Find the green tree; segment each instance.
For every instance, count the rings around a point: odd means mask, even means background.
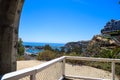
[[[44,48],[44,50],[48,50],[53,51],[53,50],[50,45],[45,45]]]
[[[54,51],[55,53],[59,54],[60,53],[59,49],[55,48]]]
[[[24,48],[22,39],[20,38],[18,41],[18,47],[17,52],[19,56],[25,55],[24,54],[25,49]]]
[[[61,51],[59,52],[65,52],[65,47],[61,47]]]

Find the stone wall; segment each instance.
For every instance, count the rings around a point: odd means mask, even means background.
[[[25,0],[0,0],[0,75],[2,75],[9,72],[17,70],[16,69],[16,57],[17,47],[18,35],[18,31],[20,16],[22,8],[24,1]]]

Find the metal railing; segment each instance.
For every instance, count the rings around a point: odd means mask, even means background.
[[[66,59],[73,60],[90,61],[105,62],[110,62],[112,63],[111,68],[112,66],[111,70],[112,68],[112,75],[111,80],[115,80],[115,63],[120,63],[120,59],[113,59],[103,58],[99,58],[83,57],[68,56],[65,56],[58,58],[47,62],[42,64],[35,67],[25,69],[9,73],[5,74],[2,78],[2,80],[18,80],[18,79],[22,80],[21,78],[23,78],[27,76],[28,76],[27,79],[26,79],[22,79],[25,80],[29,79],[27,80],[62,80],[64,78],[75,78],[82,79],[97,80],[104,80],[100,78],[85,77],[81,76],[79,76],[65,75],[65,61]],[[51,66],[53,70],[54,68],[54,71],[50,70],[51,69]],[[53,76],[52,77],[51,79],[50,78],[46,78],[48,77],[51,76],[49,77]],[[44,70],[46,70],[46,73],[44,73]],[[50,69],[46,69],[49,68],[50,68]],[[44,76],[42,75],[45,74]]]

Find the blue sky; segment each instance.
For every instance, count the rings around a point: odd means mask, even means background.
[[[116,20],[120,19],[120,6],[118,3],[119,0],[25,0],[25,1],[22,12],[20,22],[19,33],[19,37],[22,38],[23,41],[32,42],[43,42],[62,43],[70,42],[72,41],[89,40],[95,35],[100,34],[100,31],[108,21],[112,19],[116,19]]]

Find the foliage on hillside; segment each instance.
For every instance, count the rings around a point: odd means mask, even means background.
[[[22,39],[20,38],[18,41],[18,49],[17,51],[18,55],[21,55],[19,56],[24,55],[25,48],[24,50],[24,48]]]
[[[46,50],[48,50],[53,51],[53,50],[50,45],[45,45],[43,49]]]
[[[66,43],[64,47],[65,49],[66,54],[68,54],[74,52],[77,54],[79,54],[83,53],[86,49],[88,45],[89,41],[79,41],[75,42],[70,42]]]
[[[108,58],[115,58],[120,59],[120,47],[114,49],[113,50],[107,49],[103,49],[99,52],[101,53],[97,55],[95,55],[95,57]]]
[[[18,40],[18,44],[17,53],[17,60],[24,60],[24,53],[25,49],[24,48],[22,39],[21,38]]]
[[[111,50],[115,48],[116,46],[117,48],[117,46],[114,41],[110,38],[104,36],[96,35],[98,36],[94,36],[93,38],[90,42],[87,47],[86,52],[84,55],[87,56],[95,56],[101,54],[102,50],[106,49]]]

